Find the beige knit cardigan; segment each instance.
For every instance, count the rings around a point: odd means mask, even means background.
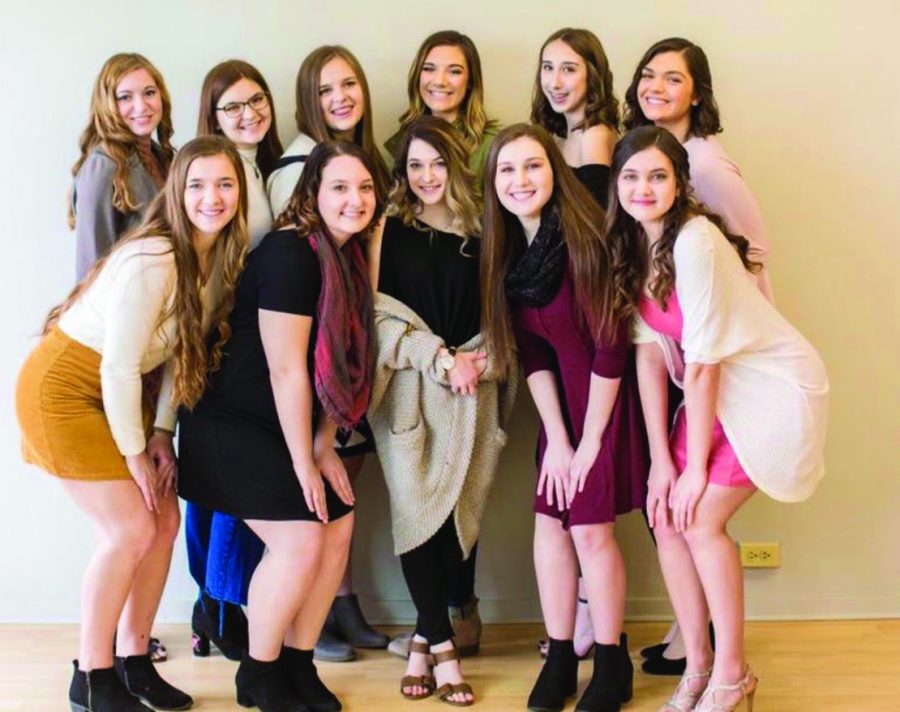
[[[519,374],[513,369],[505,382],[498,381],[491,356],[473,397],[453,394],[443,370],[436,363],[437,354],[444,343],[411,308],[394,298],[379,292],[375,298],[375,318],[378,349],[372,396],[368,414],[389,493],[395,554],[399,555],[424,544],[453,513],[460,546],[466,559],[478,538],[480,525],[501,451],[507,440],[505,428],[513,409]],[[459,348],[465,352],[483,347],[480,334]]]

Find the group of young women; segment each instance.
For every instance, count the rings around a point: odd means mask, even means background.
[[[632,698],[633,669],[624,632],[625,568],[612,528],[617,514],[644,510],[678,622],[664,643],[644,651],[646,671],[683,675],[662,712],[732,710],[754,698],[757,681],[743,656],[743,577],[726,524],[757,489],[785,502],[808,498],[821,477],[828,388],[824,366],[812,347],[775,311],[767,269],[767,240],[757,203],[715,136],[721,129],[707,58],[697,45],[677,37],[656,43],[639,62],[624,101],[624,135],[608,60],[599,39],[588,30],[564,28],[550,36],[539,51],[530,121],[500,129],[485,113],[480,59],[471,38],[449,30],[427,37],[409,69],[409,107],[385,147],[394,163],[390,173],[373,138],[373,115],[366,78],[356,58],[343,46],[320,46],[304,59],[296,80],[297,139],[282,151],[269,86],[253,65],[234,59],[213,67],[202,84],[197,138],[173,151],[169,96],[160,73],[140,54],[114,55],[97,78],[71,197],[70,219],[76,232],[78,286],[52,312],[20,375],[16,401],[26,459],[55,475],[96,525],[100,544],[84,575],[80,650],[69,693],[71,710],[97,712],[190,708],[193,699],[162,680],[154,666],[166,649],[150,634],[180,523],[175,490],[185,501],[190,570],[200,589],[193,616],[194,654],[208,655],[210,640],[239,664],[237,703],[271,712],[338,711],[342,704],[320,679],[312,659],[352,659],[353,647],[385,647],[389,640],[366,623],[351,588],[348,564],[354,517],[354,481],[366,452],[377,451],[388,487],[394,547],[418,615],[415,630],[392,647],[408,660],[399,693],[468,707],[476,699],[462,672],[458,655],[477,653],[480,628],[473,578],[479,531],[522,372],[542,421],[536,453],[534,562],[547,634],[544,663],[526,705],[534,711],[562,710],[576,692],[578,661],[593,648],[593,674],[576,707],[583,712],[613,712]]]

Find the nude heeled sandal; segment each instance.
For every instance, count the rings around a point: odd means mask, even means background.
[[[695,707],[706,690],[711,673],[711,669],[703,672],[689,673],[684,674],[671,697],[658,712],[691,712]],[[697,680],[706,680],[706,683],[697,691],[691,691],[691,683]]]
[[[754,701],[758,680],[748,665],[746,675],[735,684],[712,685],[708,686],[695,707],[696,712],[735,712],[746,698],[747,704],[747,712],[753,712]],[[717,701],[716,694],[725,692],[740,692],[741,696],[736,701],[727,704]]]

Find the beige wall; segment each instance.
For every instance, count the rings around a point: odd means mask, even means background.
[[[380,138],[388,136],[403,105],[406,69],[417,45],[428,32],[453,26],[472,35],[483,53],[489,112],[506,124],[526,117],[538,46],[546,35],[564,24],[590,27],[608,48],[620,96],[641,53],[655,39],[677,33],[692,38],[708,50],[726,130],[722,140],[739,164],[762,206],[773,242],[772,274],[779,306],[822,352],[831,374],[833,395],[827,478],[811,502],[783,506],[759,496],[738,515],[732,530],[739,539],[782,541],[784,566],[778,571],[747,573],[749,615],[783,617],[900,615],[900,473],[895,452],[898,440],[898,246],[900,242],[900,70],[894,39],[900,20],[897,1],[839,2],[573,2],[566,4],[463,0],[453,3],[354,1],[321,3],[158,0],[154,3],[88,0],[82,3],[5,3],[0,45],[4,169],[0,177],[5,252],[0,291],[5,310],[5,348],[0,356],[0,462],[5,494],[0,500],[0,620],[61,620],[77,616],[78,577],[91,548],[91,530],[51,479],[20,463],[12,403],[15,375],[45,308],[63,296],[72,279],[73,241],[64,224],[64,197],[93,77],[105,58],[114,51],[141,50],[163,71],[173,96],[178,144],[192,137],[202,76],[213,63],[236,55],[257,64],[273,85],[283,140],[293,138],[292,82],[299,62],[312,47],[325,42],[343,42],[358,55],[370,77]],[[523,401],[487,514],[477,587],[493,620],[531,619],[538,615],[530,554],[534,411]],[[412,610],[390,546],[382,481],[377,466],[370,462],[361,485],[359,542],[354,555],[359,592],[382,618],[407,618]],[[639,516],[630,515],[618,527],[629,567],[629,610],[632,615],[664,615],[668,610],[653,551]],[[167,619],[186,619],[193,593],[180,544],[161,614]]]

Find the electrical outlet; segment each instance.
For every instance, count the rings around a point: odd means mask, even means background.
[[[780,544],[777,542],[741,542],[738,544],[741,563],[744,568],[778,568],[781,564]]]

